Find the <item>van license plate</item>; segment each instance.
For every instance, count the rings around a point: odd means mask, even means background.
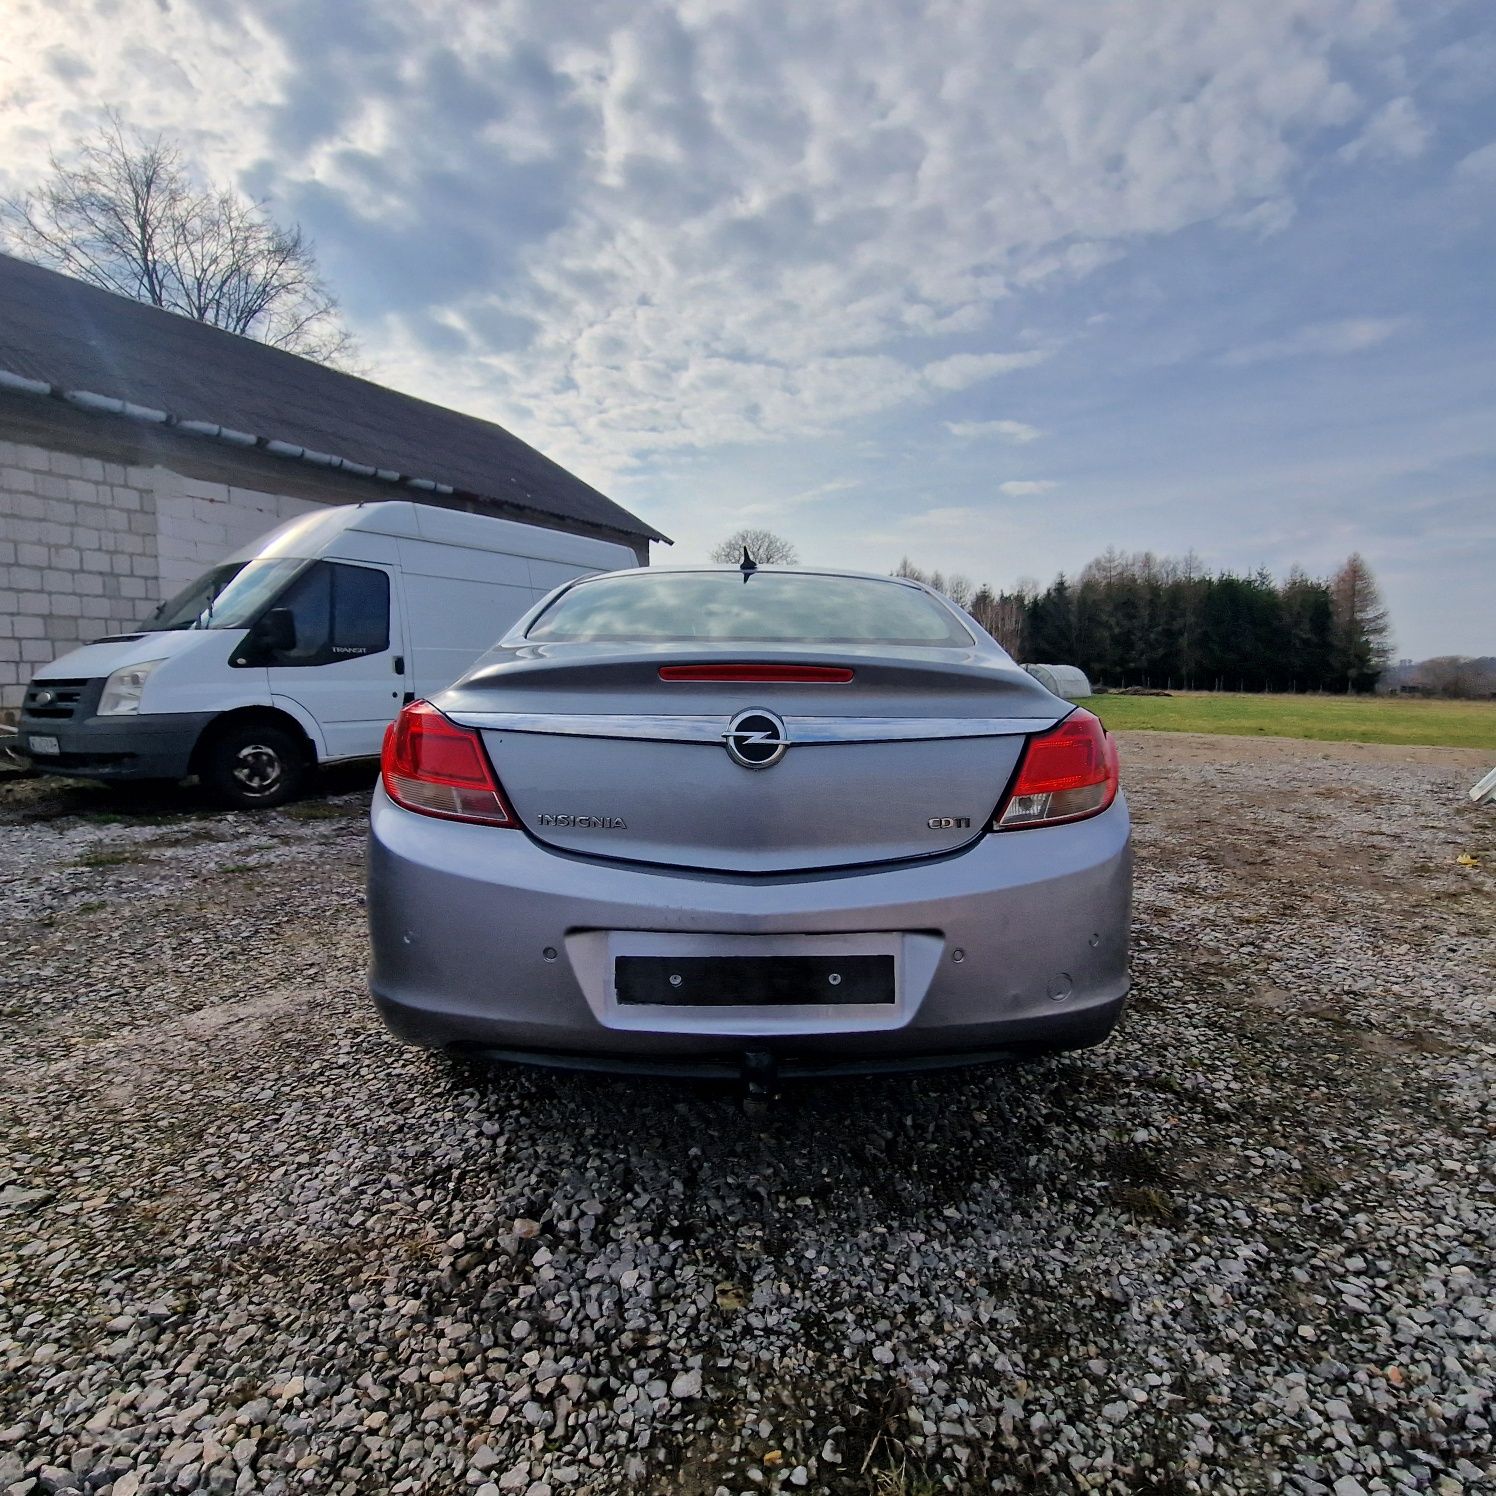
[[[31,753],[43,755],[56,755],[60,753],[60,744],[57,737],[45,735],[41,736],[31,735],[28,740],[28,748]]]

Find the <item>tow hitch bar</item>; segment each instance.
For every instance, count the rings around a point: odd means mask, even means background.
[[[743,1053],[741,1069],[745,1088],[743,1103],[745,1113],[752,1118],[761,1118],[767,1114],[768,1104],[778,1092],[778,1064],[774,1055],[766,1051],[747,1051]]]

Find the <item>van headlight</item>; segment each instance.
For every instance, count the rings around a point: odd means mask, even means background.
[[[146,682],[163,660],[155,659],[130,665],[113,672],[106,680],[96,715],[114,715],[135,714],[139,712],[141,696]]]

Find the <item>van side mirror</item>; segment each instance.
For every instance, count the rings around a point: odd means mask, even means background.
[[[253,635],[255,643],[268,652],[278,654],[295,651],[297,639],[294,613],[288,608],[279,607],[268,610],[256,624]]]

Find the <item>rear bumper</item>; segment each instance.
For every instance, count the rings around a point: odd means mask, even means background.
[[[87,717],[65,721],[22,713],[18,723],[18,737],[14,745],[38,771],[99,780],[180,779],[188,773],[192,754],[204,727],[212,720],[213,713],[152,714],[112,718]],[[39,753],[29,746],[35,736],[57,739],[59,753]]]
[[[786,1068],[825,1073],[992,1059],[1023,1049],[1084,1047],[1107,1037],[1127,997],[1131,877],[1130,828],[1124,799],[1100,816],[1071,825],[985,836],[961,853],[867,871],[749,877],[709,875],[575,857],[542,847],[520,832],[440,821],[395,808],[380,789],[373,810],[369,873],[372,994],[388,1027],[410,1042],[584,1068],[738,1073],[744,1053],[770,1053]],[[898,1019],[850,1029],[845,1022],[799,1022],[792,1033],[719,1014],[709,1032],[667,1011],[618,1023],[598,999],[597,945],[604,931],[703,937],[902,933],[919,956],[908,965]]]
[[[1042,1054],[1090,1047],[1106,1039],[1124,1012],[1126,994],[1107,1005],[1093,1006],[1048,1026],[1042,1039],[1026,1041],[1011,1038],[998,1049],[960,1049],[936,1053],[859,1054],[853,1044],[845,1054],[798,1053],[778,1043],[766,1048],[747,1040],[736,1053],[661,1057],[609,1052],[579,1053],[560,1051],[509,1049],[494,1045],[457,1043],[451,1050],[502,1063],[575,1072],[701,1080],[752,1081],[756,1079],[795,1081],[874,1076],[1002,1064]]]

